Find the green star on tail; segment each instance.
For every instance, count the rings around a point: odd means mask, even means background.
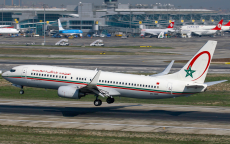
[[[193,70],[191,70],[191,65],[188,70],[186,68],[185,71],[187,73],[185,77],[191,76],[193,79],[193,75],[192,74],[197,71]]]

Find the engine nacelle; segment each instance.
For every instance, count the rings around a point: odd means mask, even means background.
[[[79,92],[79,89],[73,88],[75,87],[66,86],[62,86],[58,88],[58,96],[60,97],[74,99],[79,99],[84,96],[85,96],[84,94]]]

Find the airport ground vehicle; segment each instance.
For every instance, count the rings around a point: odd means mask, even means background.
[[[103,40],[99,39],[90,44],[90,46],[104,46]]]
[[[65,46],[69,46],[69,42],[68,39],[63,39],[59,41],[54,45]]]

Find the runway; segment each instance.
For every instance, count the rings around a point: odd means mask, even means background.
[[[0,121],[2,125],[28,126],[39,127],[47,127],[68,128],[85,129],[108,130],[128,131],[145,132],[158,132],[177,133],[200,134],[230,135],[230,108],[226,107],[217,107],[170,105],[146,104],[139,104],[117,103],[110,105],[104,102],[101,108],[93,106],[93,102],[67,101],[36,100],[22,100],[0,99]]]

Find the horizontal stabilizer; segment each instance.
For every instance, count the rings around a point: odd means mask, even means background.
[[[168,65],[164,71],[158,74],[152,75],[150,76],[153,77],[165,75],[169,73],[174,63],[174,61],[173,59],[169,65]]]
[[[203,83],[206,84],[208,86],[210,86],[221,83],[228,81],[229,80],[223,80],[219,81],[216,81]]]
[[[203,88],[207,86],[203,84],[196,84],[194,85],[188,85],[185,87],[190,88]]]

